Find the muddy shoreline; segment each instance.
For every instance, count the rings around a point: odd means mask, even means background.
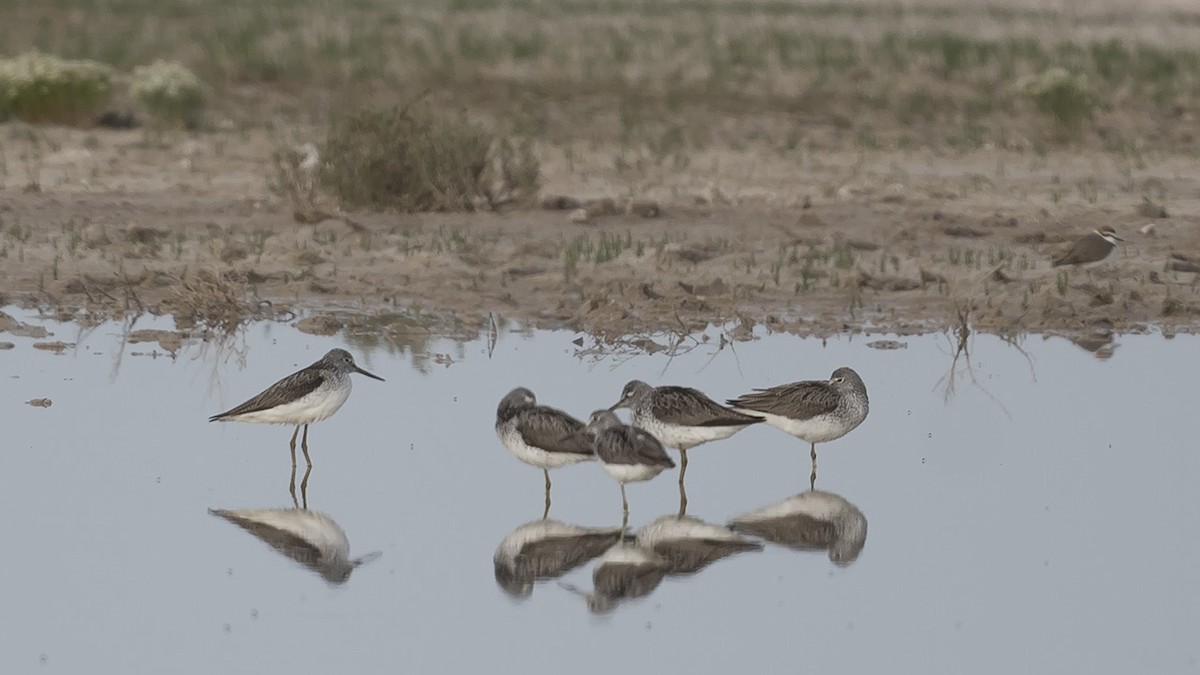
[[[300,322],[303,330],[477,335],[498,324],[584,331],[604,342],[629,342],[657,334],[659,344],[718,325],[735,341],[757,326],[798,335],[826,336],[846,331],[910,334],[961,328],[1007,335],[1024,333],[1191,332],[1200,327],[1200,202],[1191,188],[1189,161],[1167,157],[1137,170],[1089,152],[1026,161],[1000,150],[935,158],[918,153],[830,154],[820,167],[798,167],[784,158],[760,157],[758,171],[740,175],[736,168],[753,153],[725,153],[722,172],[685,174],[629,194],[602,167],[602,157],[566,168],[544,148],[542,201],[493,212],[444,214],[342,213],[331,203],[301,213],[266,189],[270,140],[261,133],[235,145],[226,133],[182,135],[149,145],[134,133],[55,129],[57,154],[41,158],[36,174],[14,165],[0,197],[0,301],[64,316],[106,318],[129,313],[172,314],[182,330],[201,335],[256,318]],[[1091,271],[1051,267],[1051,261],[1081,235],[1111,224],[1127,241]],[[1004,169],[985,181],[969,170],[990,164]],[[1094,192],[1062,190],[1085,177]],[[38,190],[22,188],[21,175],[36,175]],[[573,202],[591,204],[586,220]]]
[[[951,330],[968,321],[973,330],[998,333],[1192,331],[1200,324],[1200,303],[1195,280],[1185,256],[1173,257],[1169,236],[1150,238],[1126,231],[1132,242],[1094,271],[1051,269],[1049,258],[1069,245],[1076,228],[1020,225],[1020,219],[953,215],[890,202],[817,205],[799,211],[725,207],[664,206],[660,218],[616,214],[586,225],[570,224],[562,211],[538,210],[448,215],[355,215],[299,225],[288,210],[265,203],[155,194],[17,194],[5,193],[5,220],[29,223],[75,223],[70,227],[35,227],[17,244],[7,244],[2,301],[61,314],[108,318],[130,312],[173,315],[182,328],[221,329],[245,319],[290,319],[317,333],[341,330],[427,330],[439,333],[479,334],[494,320],[541,328],[570,328],[610,340],[645,334],[691,335],[711,324],[731,326],[730,340],[758,325],[793,334],[825,336],[845,331],[904,334]],[[913,224],[881,237],[870,223],[889,216]],[[69,238],[77,238],[78,257],[68,259],[58,249]]]

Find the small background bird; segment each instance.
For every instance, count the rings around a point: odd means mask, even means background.
[[[1091,233],[1079,239],[1067,253],[1053,262],[1054,267],[1067,265],[1084,266],[1102,261],[1112,252],[1118,241],[1123,241],[1111,226],[1102,226]]]

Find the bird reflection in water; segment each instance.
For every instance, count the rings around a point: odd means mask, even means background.
[[[662,516],[642,528],[636,535],[637,544],[648,547],[667,561],[670,574],[693,574],[717,561],[738,553],[763,550],[762,544],[743,537],[726,527],[706,522],[694,517],[671,515]]]
[[[297,501],[296,490],[296,466],[294,463],[291,468],[289,487],[289,491],[294,507],[298,509],[301,508],[308,510],[307,497],[307,491],[309,480],[313,467],[311,464],[308,465],[304,474],[300,485],[301,489],[301,497],[302,501]]]
[[[585,598],[590,611],[600,613],[612,611],[623,601],[645,597],[658,587],[671,568],[670,562],[651,549],[636,542],[623,541],[608,548],[593,571],[593,591],[589,593],[570,585],[563,586]]]
[[[374,552],[352,560],[349,556],[349,541],[343,529],[327,514],[308,510],[307,499],[308,480],[312,470],[311,464],[307,469],[301,483],[302,509],[298,504],[295,491],[295,467],[293,464],[289,490],[294,508],[228,509],[209,509],[210,513],[236,525],[264,542],[280,553],[316,573],[329,583],[335,585],[345,583],[356,568],[379,557],[382,553]]]
[[[714,562],[741,552],[761,550],[762,545],[741,536],[725,527],[705,522],[697,518],[669,514],[660,517],[638,531],[631,541],[621,540],[606,550],[593,571],[593,588],[590,593],[566,584],[567,589],[585,598],[590,611],[600,613],[612,611],[622,602],[649,596],[667,576],[695,574]]]
[[[210,513],[220,517],[240,527],[266,543],[280,553],[310,569],[332,585],[346,583],[355,568],[380,556],[377,551],[355,559],[349,559],[349,542],[343,529],[327,514],[301,509],[276,509],[210,509]]]
[[[732,519],[730,526],[732,530],[761,538],[799,551],[826,550],[831,561],[836,565],[845,567],[856,561],[865,544],[867,533],[867,520],[861,510],[844,498],[834,493],[813,489]]]
[[[493,558],[496,582],[510,597],[525,598],[531,595],[536,581],[554,579],[599,556],[619,541],[624,531],[621,527],[586,527],[543,518],[518,526],[498,545]]]

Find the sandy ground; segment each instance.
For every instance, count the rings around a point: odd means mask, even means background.
[[[265,134],[222,132],[151,139],[139,131],[43,129],[36,145],[20,126],[0,127],[6,146],[0,209],[0,303],[37,307],[59,315],[105,317],[124,312],[171,313],[185,330],[226,327],[246,317],[300,321],[302,329],[325,333],[347,326],[379,331],[424,330],[477,334],[495,323],[577,329],[610,341],[642,341],[648,349],[711,324],[724,325],[730,339],[746,336],[753,325],[809,336],[848,330],[905,334],[956,329],[965,321],[977,330],[1000,333],[1055,332],[1084,335],[1150,330],[1191,331],[1200,325],[1200,194],[1195,187],[1196,163],[1188,157],[1130,158],[1075,150],[1051,155],[990,150],[938,156],[928,151],[762,152],[696,152],[682,172],[660,167],[618,172],[606,150],[543,148],[543,201],[580,202],[591,207],[588,220],[574,223],[573,212],[532,205],[500,212],[420,215],[296,211],[267,190],[272,142]],[[1050,262],[1077,238],[1107,223],[1127,240],[1101,265],[1091,270],[1052,268]]]

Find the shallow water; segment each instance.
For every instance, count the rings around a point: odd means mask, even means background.
[[[971,341],[971,377],[960,358],[952,392],[946,391],[954,349],[943,335],[903,339],[905,350],[875,350],[861,337],[824,341],[773,335],[719,351],[707,344],[677,358],[579,359],[572,333],[503,334],[497,343],[433,341],[422,354],[350,348],[363,366],[388,382],[357,378],[351,400],[334,418],[311,427],[307,506],[332,518],[350,541],[345,561],[301,565],[211,509],[290,509],[289,427],[208,423],[206,419],[344,342],[269,324],[253,326],[229,349],[185,347],[176,359],[146,356],[153,344],[124,345],[115,323],[86,331],[22,315],[79,347],[57,354],[31,349],[32,339],[2,335],[17,347],[0,353],[0,399],[5,435],[0,491],[6,572],[0,580],[0,673],[504,671],[600,673],[619,669],[896,672],[1185,672],[1197,669],[1200,584],[1199,454],[1195,450],[1194,337],[1124,336],[1106,361],[1062,339],[1028,338],[1017,348],[985,335]],[[606,558],[592,559],[556,578],[534,581],[497,572],[493,557],[508,535],[543,515],[543,478],[503,450],[492,430],[496,403],[512,386],[527,385],[545,402],[581,416],[614,402],[629,378],[697,386],[719,399],[785,381],[824,377],[840,364],[856,367],[868,385],[872,409],[866,423],[845,438],[820,447],[817,489],[864,521],[865,537],[814,549],[768,543],[691,570],[684,563],[640,569],[636,584],[616,583],[639,598],[613,600],[593,587],[593,572]],[[689,452],[688,515],[719,527],[758,509],[808,499],[808,447],[771,428],[756,428]],[[550,517],[565,530],[618,526],[621,520],[619,488],[593,463],[556,471]],[[629,487],[632,532],[679,510],[676,473]],[[610,589],[617,560],[637,555],[616,550],[598,580]],[[309,522],[323,536],[336,539],[337,529]],[[23,404],[45,396],[49,409]]]

